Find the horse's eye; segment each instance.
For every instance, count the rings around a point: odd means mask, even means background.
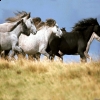
[[[55,27],[60,28],[58,26]]]

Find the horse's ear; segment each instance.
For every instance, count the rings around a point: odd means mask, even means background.
[[[27,19],[31,18],[30,17],[30,12],[27,16]]]

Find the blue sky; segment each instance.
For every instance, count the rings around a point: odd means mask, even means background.
[[[24,11],[31,12],[31,17],[42,17],[40,18],[44,21],[46,20],[44,19],[51,18],[55,19],[59,26],[60,28],[65,27],[67,31],[71,31],[74,24],[78,22],[78,21],[83,19],[84,18],[88,18],[90,17],[97,18],[97,19],[100,24],[100,0],[1,0],[0,3],[0,23],[3,23],[6,18],[12,16],[14,16],[13,12],[20,11]],[[94,40],[92,44],[91,45],[89,52],[90,55],[95,58],[98,58],[98,54],[100,58],[100,42]],[[69,60],[75,61],[79,61],[79,56],[73,56],[67,55],[65,56],[64,57],[64,61],[71,61]]]

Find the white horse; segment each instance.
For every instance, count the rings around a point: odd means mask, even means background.
[[[22,50],[18,45],[18,40],[21,33],[25,34],[26,35],[30,35],[30,28],[29,30],[23,20],[22,18],[19,22],[18,20],[18,22],[14,29],[11,30],[11,32],[0,32],[0,55],[2,51],[5,50],[12,50],[12,52],[9,57],[10,58],[13,56],[15,51],[22,52]]]
[[[0,32],[10,32],[14,27],[15,26],[16,26],[18,21],[22,19],[23,19],[24,22],[28,28],[29,30],[30,28],[30,33],[35,34],[36,34],[37,31],[32,18],[30,17],[30,13],[28,13],[24,11],[20,12],[15,13],[16,16],[14,17],[10,17],[5,20],[8,22],[1,24],[0,25]],[[4,52],[6,52],[6,55],[8,55],[9,51],[10,50]]]
[[[28,37],[24,35],[21,35],[19,38],[19,45],[25,53],[29,55],[33,55],[39,52],[40,53],[48,57],[49,59],[49,55],[46,51],[46,47],[47,49],[48,42],[51,37],[51,35],[55,34],[56,36],[61,37],[62,33],[62,32],[56,23],[56,21],[52,19],[47,19],[44,26],[41,28],[40,28],[39,32],[38,30],[36,35],[32,35],[32,34]]]
[[[23,20],[26,25],[30,30],[30,31],[32,34],[36,34],[37,31],[33,21],[31,17],[30,18],[30,13],[27,13],[25,11],[14,13],[17,15],[14,17],[10,17],[5,20],[8,22],[1,24],[0,25],[0,32],[5,32],[10,31],[10,30],[13,26],[14,25],[16,24],[16,21],[18,21],[22,19],[23,19]]]

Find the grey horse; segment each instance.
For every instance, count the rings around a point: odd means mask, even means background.
[[[19,22],[18,20],[18,24],[14,27],[13,28],[10,32],[0,32],[0,55],[2,51],[5,50],[12,50],[12,53],[9,55],[9,59],[11,59],[11,58],[14,54],[15,51],[22,52],[22,50],[18,45],[18,40],[21,33],[25,34],[26,35],[30,35],[30,28],[29,30],[23,20],[22,18]]]

